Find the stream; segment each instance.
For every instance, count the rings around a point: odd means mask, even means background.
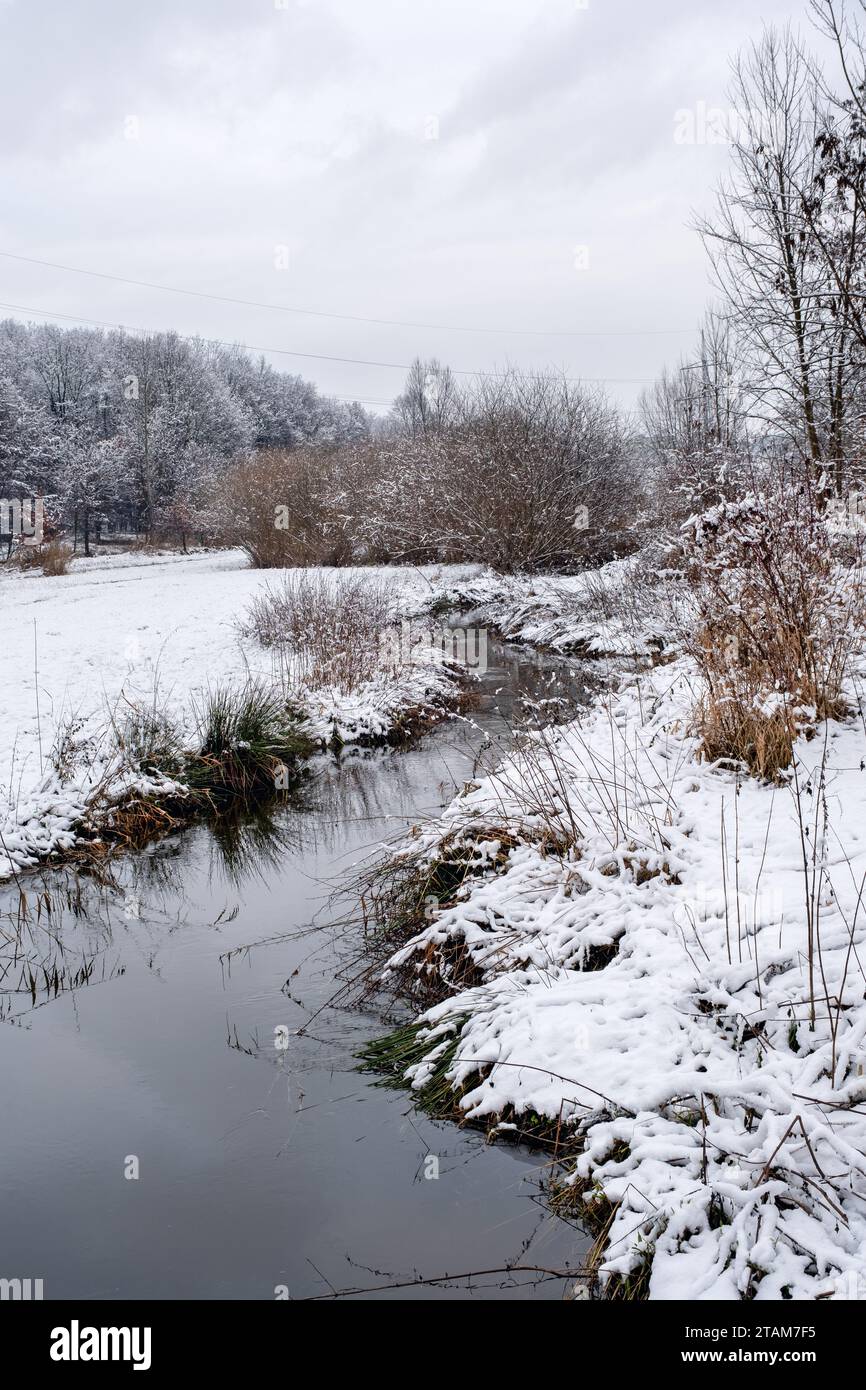
[[[546,1155],[519,1147],[486,1144],[482,1134],[433,1120],[413,1108],[408,1092],[385,1089],[356,1069],[355,1052],[388,1028],[374,1010],[330,1005],[348,963],[361,949],[360,923],[345,925],[348,903],[332,904],[332,891],[374,848],[419,818],[434,814],[472,774],[480,750],[490,757],[527,700],[586,699],[592,667],[491,645],[478,706],[404,748],[353,750],[315,760],[297,796],[276,810],[224,828],[200,824],[112,864],[110,884],[66,867],[23,877],[28,915],[20,921],[19,887],[0,889],[0,1117],[0,1278],[43,1279],[44,1298],[300,1299],[364,1289],[363,1297],[559,1299],[570,1281],[528,1273],[480,1275],[473,1280],[385,1289],[379,1286],[526,1264],[556,1271],[579,1267],[588,1238],[547,1210],[542,1193]]]

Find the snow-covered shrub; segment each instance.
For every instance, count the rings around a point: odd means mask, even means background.
[[[852,563],[841,567],[834,554],[833,537],[818,495],[806,476],[778,468],[755,490],[735,501],[723,502],[687,522],[683,532],[686,572],[696,609],[696,622],[683,634],[684,645],[698,663],[705,689],[696,715],[706,757],[743,763],[758,776],[773,777],[790,763],[794,738],[819,720],[843,716],[847,707],[843,687],[851,651],[863,626],[864,596],[860,550]]]
[[[556,377],[508,370],[493,383],[481,380],[461,395],[459,409],[445,420],[428,421],[420,398],[418,419],[410,411],[375,440],[264,453],[235,467],[223,481],[221,505],[223,540],[244,545],[254,565],[266,567],[361,562],[482,562],[504,573],[584,569],[588,563],[635,551],[644,533],[640,520],[642,483],[627,427],[602,395]]]
[[[279,568],[300,565],[342,565],[353,558],[351,509],[346,502],[342,480],[355,456],[349,451],[340,454],[322,449],[301,449],[264,451],[230,469],[222,479],[215,509],[219,536],[226,544],[241,545],[256,568]]]
[[[445,426],[396,438],[384,448],[379,531],[393,557],[487,564],[501,573],[574,571],[637,548],[641,485],[625,425],[602,395],[558,377],[510,370],[494,380],[480,379],[462,398],[458,415]]]

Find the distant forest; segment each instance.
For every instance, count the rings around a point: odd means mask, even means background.
[[[130,532],[150,538],[194,526],[228,463],[254,449],[293,449],[305,444],[338,445],[362,441],[370,435],[371,419],[359,403],[346,404],[320,395],[315,386],[297,375],[282,372],[240,347],[225,347],[167,332],[138,336],[119,331],[24,324],[8,319],[0,323],[0,497],[44,496],[51,521],[87,543],[107,530]]]

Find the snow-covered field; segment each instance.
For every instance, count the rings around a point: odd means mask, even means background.
[[[110,776],[115,800],[130,786],[128,775],[113,770],[109,712],[154,698],[183,726],[188,728],[193,700],[207,686],[273,675],[272,657],[255,642],[241,640],[236,627],[254,596],[275,580],[275,572],[252,570],[240,550],[180,556],[131,554],[75,561],[68,575],[54,578],[0,570],[0,608],[4,638],[0,682],[0,878],[74,842],[74,827],[99,783]],[[388,680],[348,695],[330,690],[306,692],[310,734],[323,739],[336,732],[345,740],[384,735],[401,710],[447,686],[444,673],[425,669],[403,682]],[[87,769],[59,779],[50,761],[57,735],[72,725],[76,741],[90,744]],[[402,593],[430,587],[422,570],[370,570],[379,579],[388,576]]]
[[[462,886],[426,912],[430,923],[392,958],[391,970],[437,971],[456,992],[421,1016],[420,1057],[405,1074],[417,1090],[445,1071],[468,1118],[495,1124],[503,1113],[560,1120],[580,1151],[570,1182],[606,1230],[599,1279],[637,1279],[650,1260],[649,1295],[663,1300],[866,1296],[866,915],[866,736],[861,715],[798,744],[795,773],[786,785],[772,786],[696,760],[697,745],[688,732],[697,679],[685,657],[628,680],[625,687],[467,791],[396,853],[410,874],[454,861],[471,866]],[[467,954],[475,970],[467,989]]]

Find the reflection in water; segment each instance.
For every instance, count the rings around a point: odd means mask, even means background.
[[[47,1297],[272,1297],[280,1284],[300,1298],[356,1287],[521,1262],[556,1270],[579,1266],[583,1240],[537,1201],[544,1161],[534,1154],[487,1146],[482,1138],[416,1114],[407,1095],[383,1090],[355,1069],[354,1053],[383,1027],[372,1011],[333,1008],[341,974],[362,945],[354,922],[338,924],[331,895],[377,846],[422,816],[434,814],[518,726],[585,697],[589,667],[524,658],[507,649],[493,649],[498,665],[484,677],[477,707],[405,749],[353,749],[317,758],[290,797],[250,817],[192,828],[90,874],[67,869],[30,874],[0,892],[0,1115],[0,1277],[42,1276]],[[559,1297],[564,1281],[516,1274],[494,1289],[499,1297]],[[401,1290],[401,1296],[456,1298],[472,1296],[467,1283]],[[125,1179],[125,1159],[137,1156],[140,1179]],[[427,1180],[430,1154],[437,1158],[439,1178]]]

